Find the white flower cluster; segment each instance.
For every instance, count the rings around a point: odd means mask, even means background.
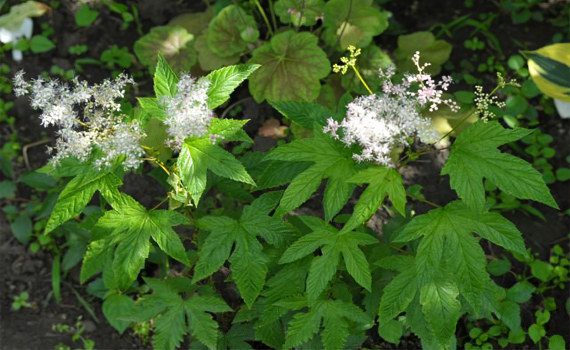
[[[207,135],[209,126],[214,115],[213,111],[209,109],[207,104],[208,98],[207,94],[210,84],[209,80],[202,78],[197,80],[186,74],[182,75],[177,85],[177,93],[172,97],[163,97],[161,101],[165,108],[167,113],[167,117],[164,121],[167,127],[167,132],[170,137],[168,144],[174,149],[179,150],[187,137],[201,137]]]
[[[429,105],[430,110],[436,110],[440,104],[446,104],[453,110],[458,110],[457,106],[454,101],[443,99],[443,92],[447,90],[451,81],[450,77],[445,77],[439,82],[434,81],[424,70],[427,65],[419,66],[419,54],[414,55],[414,62],[418,68],[418,73],[405,75],[402,81],[396,84],[391,81],[395,71],[393,67],[385,71],[380,71],[381,77],[385,79],[382,90],[383,94],[377,94],[359,97],[348,104],[346,116],[341,124],[329,117],[328,124],[323,128],[325,132],[340,140],[348,146],[358,143],[362,148],[362,152],[353,156],[356,161],[369,161],[388,166],[394,166],[391,156],[393,149],[400,146],[408,146],[415,135],[424,143],[433,143],[438,141],[438,133],[432,128],[431,121],[421,115],[421,109]]]
[[[81,82],[75,79],[72,85],[65,84],[55,80],[45,80],[41,77],[29,82],[24,79],[24,73],[20,71],[14,77],[14,91],[16,96],[31,95],[31,105],[34,109],[42,110],[41,118],[41,125],[45,127],[53,126],[57,128],[57,138],[54,147],[49,149],[52,154],[51,162],[55,164],[68,157],[74,157],[81,161],[86,161],[92,155],[94,150],[98,149],[102,155],[95,160],[94,165],[99,168],[108,167],[121,155],[125,158],[123,165],[125,169],[135,169],[141,164],[144,153],[139,141],[146,136],[137,121],[124,122],[125,116],[120,113],[120,105],[117,101],[124,97],[126,86],[135,82],[129,77],[121,74],[113,80],[106,80],[99,84],[90,86],[85,82]]]

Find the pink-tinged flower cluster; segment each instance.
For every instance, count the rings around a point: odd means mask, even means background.
[[[441,104],[445,104],[455,111],[459,108],[454,101],[443,98],[444,92],[448,90],[451,82],[451,77],[443,77],[441,81],[435,81],[430,75],[425,73],[425,69],[429,64],[419,65],[419,52],[412,58],[418,70],[416,74],[406,74],[400,83],[391,82],[396,70],[392,67],[379,73],[385,80],[382,87],[382,93],[359,97],[348,104],[346,116],[340,123],[329,117],[323,131],[340,140],[348,146],[356,144],[362,147],[362,152],[352,155],[356,161],[368,161],[387,166],[395,166],[390,156],[395,147],[406,147],[417,136],[423,143],[434,143],[438,141],[438,134],[432,127],[431,121],[421,115],[421,110],[428,106],[430,111],[437,110]]]

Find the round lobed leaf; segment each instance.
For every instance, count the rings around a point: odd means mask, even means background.
[[[318,38],[312,34],[307,32],[297,33],[293,31],[288,31],[275,35],[271,40],[255,50],[249,63],[261,64],[260,68],[249,77],[249,89],[255,100],[260,102],[266,99],[273,101],[282,101],[291,100],[312,101],[318,97],[321,85],[319,81],[330,73],[330,63],[325,52],[318,45]]]

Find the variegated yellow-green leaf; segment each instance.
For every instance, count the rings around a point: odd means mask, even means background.
[[[545,94],[553,98],[570,103],[570,43],[560,43],[546,46],[535,51],[525,52],[528,60],[529,73],[539,89]]]

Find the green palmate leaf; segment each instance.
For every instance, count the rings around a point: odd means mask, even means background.
[[[241,218],[237,220],[222,216],[207,216],[198,220],[198,227],[210,232],[198,253],[198,260],[195,267],[193,281],[195,282],[210,276],[220,268],[227,259],[231,264],[232,277],[246,304],[250,307],[258,296],[264,285],[268,269],[267,264],[269,260],[265,253],[257,237],[261,237],[270,244],[274,245],[278,244],[291,233],[291,229],[279,219],[268,215],[278,203],[281,192],[269,192],[261,196],[250,205],[245,207]]]
[[[388,26],[388,13],[380,10],[372,4],[372,0],[330,0],[325,7],[325,22],[324,39],[327,44],[339,50],[344,50],[350,45],[362,48],[368,46],[371,42],[373,37],[383,32]]]
[[[351,177],[348,181],[354,183],[368,183],[369,185],[361,195],[354,209],[352,216],[346,224],[343,230],[352,230],[368,220],[378,209],[386,197],[390,199],[393,205],[400,214],[405,216],[406,193],[403,184],[401,176],[396,170],[384,167],[374,166],[364,170]]]
[[[208,91],[208,108],[213,109],[225,103],[229,98],[231,93],[251,74],[257,69],[259,68],[259,65],[249,64],[245,64],[241,65],[229,66],[213,71],[205,77],[211,82]]]
[[[143,315],[139,321],[155,319],[155,330],[153,338],[153,347],[157,349],[165,349],[172,350],[178,348],[185,335],[189,333],[210,349],[215,349],[220,336],[217,324],[212,317],[211,313],[219,313],[231,311],[230,307],[219,297],[211,294],[198,294],[195,287],[185,278],[161,281],[153,279],[144,279],[153,290],[153,294],[144,296],[138,304],[137,315]],[[183,299],[180,292],[190,295],[188,299]]]
[[[177,163],[179,169],[182,182],[191,196],[196,206],[206,188],[207,172],[209,170],[221,177],[227,178],[255,186],[255,183],[243,166],[233,155],[219,146],[214,144],[207,138],[187,140],[183,145]],[[228,135],[232,134],[236,136],[236,132],[228,132]],[[228,124],[228,128],[235,129]],[[218,128],[222,124],[217,124]]]
[[[75,176],[65,187],[60,194],[46,225],[45,234],[49,233],[60,225],[74,217],[78,216],[87,205],[96,191],[101,192],[108,200],[112,200],[112,193],[123,183],[117,172],[111,170],[97,171],[93,169],[88,169],[82,174]]]
[[[316,24],[319,18],[322,18],[324,14],[324,8],[325,4],[324,0],[280,0],[275,3],[275,12],[281,21],[286,24],[291,23],[296,27],[303,26],[311,26]]]
[[[178,77],[166,60],[163,55],[159,54],[158,57],[153,80],[154,92],[157,97],[172,97],[176,94],[177,90]],[[148,99],[148,98],[143,101],[142,107],[152,109],[156,106],[160,108],[157,99]]]
[[[531,133],[528,129],[506,129],[496,122],[477,122],[460,134],[452,147],[449,158],[442,170],[442,174],[450,176],[450,182],[451,186],[465,202],[469,206],[480,209],[485,206],[485,193],[483,185],[483,178],[487,178],[504,192],[518,198],[534,200],[558,209],[558,207],[543,179],[541,174],[525,161],[512,155],[500,152],[497,147],[506,143],[515,141]]]
[[[186,31],[183,27],[177,26],[161,26],[152,28],[150,32],[136,41],[133,47],[136,56],[142,64],[152,69],[157,62],[157,58],[159,54],[165,58],[176,72],[189,71],[197,60],[197,55],[192,45],[194,36]]]
[[[318,38],[311,33],[305,32],[286,31],[275,35],[270,42],[266,43],[254,50],[249,63],[262,65],[259,69],[250,76],[249,83],[249,89],[255,100],[260,102],[266,99],[273,101],[285,101],[289,100],[306,101],[312,101],[318,97],[320,89],[320,79],[324,78],[330,73],[330,63],[325,52],[318,45]]]
[[[223,8],[210,23],[207,32],[207,43],[210,50],[217,55],[221,57],[228,57],[242,54],[247,50],[248,44],[256,41],[259,37],[259,33],[255,19],[237,5],[230,5]]]
[[[352,325],[356,325],[362,329],[370,328],[372,322],[365,313],[358,307],[352,304],[339,300],[332,300],[322,301],[320,300],[313,304],[307,312],[295,314],[289,323],[287,329],[286,341],[284,347],[287,349],[300,346],[310,341],[320,329],[322,322],[323,328],[321,335],[321,339],[325,349],[340,349],[344,348],[350,334],[350,329]]]
[[[471,233],[476,232],[482,237],[511,251],[524,254],[525,248],[522,238],[516,227],[498,214],[487,212],[480,212],[470,208],[461,202],[457,201],[412,219],[394,238],[394,242],[407,242],[420,238],[414,263],[407,270],[384,259],[380,261],[380,266],[387,267],[395,266],[401,273],[385,287],[380,306],[380,321],[392,319],[408,307],[408,314],[415,306],[410,304],[418,295],[423,315],[415,321],[415,332],[421,336],[423,341],[429,342],[434,341],[441,346],[448,344],[455,331],[455,324],[463,309],[461,300],[465,300],[467,308],[476,315],[485,315],[492,311],[501,317],[502,313],[495,301],[488,301],[490,291],[495,289],[485,268],[486,262],[485,253]],[[435,336],[431,341],[428,336],[430,332]],[[428,331],[422,331],[420,327],[425,327]],[[421,321],[425,316],[425,324]]]
[[[307,294],[310,301],[316,300],[336,274],[340,257],[342,256],[348,274],[362,287],[370,291],[371,287],[371,275],[368,261],[359,246],[373,244],[377,242],[372,236],[358,232],[350,232],[344,233],[340,232],[325,222],[315,218],[309,224],[306,217],[302,217],[303,222],[309,225],[313,231],[294,242],[283,254],[279,262],[280,264],[289,263],[300,259],[320,248],[322,255],[313,257],[306,284]]]
[[[318,134],[313,138],[296,140],[290,143],[278,147],[270,152],[264,160],[313,162],[313,164],[294,178],[289,186],[285,191],[277,212],[280,215],[292,211],[308,200],[313,193],[317,190],[322,180],[328,179],[327,185],[325,189],[324,206],[326,219],[330,220],[339,212],[350,197],[355,185],[347,181],[356,171],[356,166],[352,158],[352,152],[347,148],[336,142],[326,135]]]
[[[99,264],[95,263],[103,256],[113,256],[110,265],[110,272],[103,270],[104,276],[110,273],[114,277],[110,279],[115,281],[115,288],[126,289],[137,277],[139,272],[144,266],[145,261],[148,256],[150,247],[149,241],[151,237],[163,251],[173,258],[185,264],[189,264],[183,245],[177,234],[173,231],[172,226],[187,223],[187,218],[175,212],[163,210],[147,210],[132,198],[122,194],[120,199],[112,203],[113,210],[105,213],[98,221],[94,229],[96,233],[95,239],[89,246],[88,251],[85,256],[81,276],[83,282],[98,270]],[[113,286],[107,286],[110,290]]]

